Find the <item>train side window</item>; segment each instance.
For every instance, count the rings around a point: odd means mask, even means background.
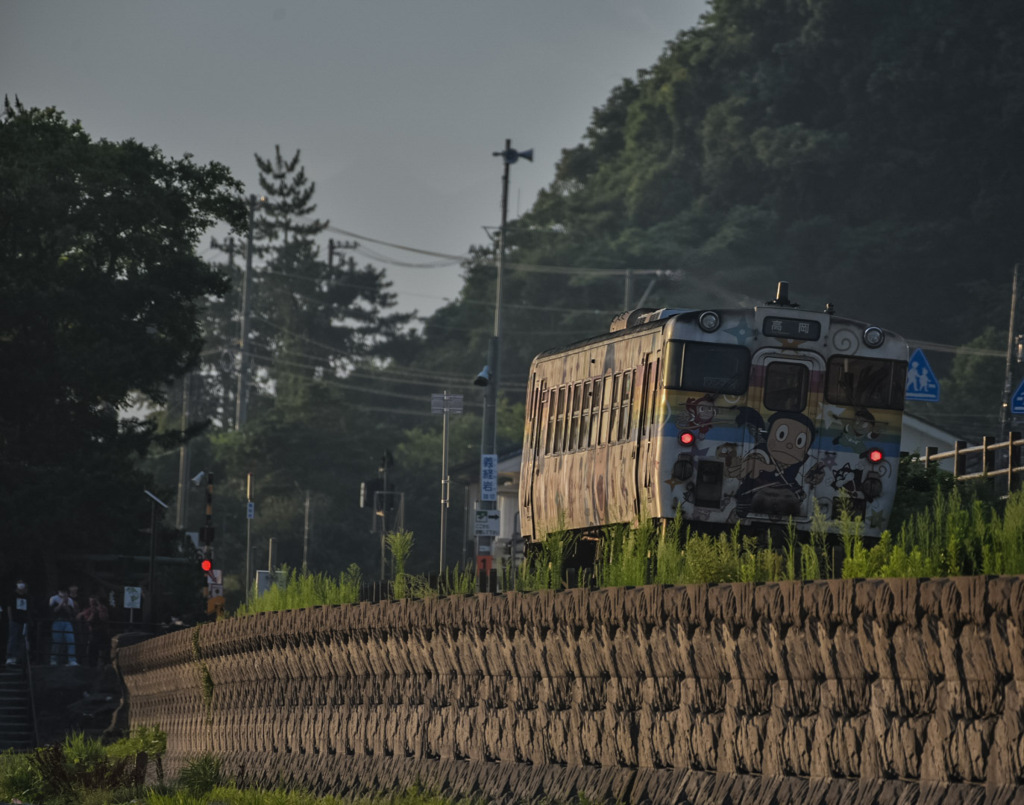
[[[552,450],[556,418],[558,390],[557,388],[551,388],[548,393],[547,405],[545,412],[547,423],[544,448],[545,454],[550,454]]]
[[[621,383],[621,374],[616,374],[612,379],[610,397],[610,402],[608,423],[607,440],[610,443],[617,441],[617,431],[619,396],[619,390]]]
[[[557,404],[554,408],[555,412],[555,426],[551,452],[559,454],[562,450],[562,439],[565,423],[565,411],[566,405],[567,387],[562,387],[558,390],[557,399]]]
[[[590,380],[586,380],[583,385],[582,399],[581,403],[578,448],[585,449],[589,447],[589,441],[593,388],[593,382]]]
[[[619,382],[619,375],[613,375],[606,378],[605,383],[605,400],[604,407],[606,411],[602,425],[602,443],[613,443],[615,439],[616,417],[616,398]]]
[[[620,390],[620,404],[618,424],[618,438],[620,441],[628,438],[630,426],[632,421],[632,409],[634,378],[634,370],[629,370],[623,374]]]
[[[598,446],[600,438],[601,428],[603,398],[602,394],[603,378],[598,378],[593,381],[593,390],[591,402],[591,412],[589,440],[589,446],[594,447]]]
[[[906,385],[907,366],[905,362],[871,358],[862,358],[850,356],[835,356],[830,358],[827,366],[825,395],[828,402],[839,405],[897,410],[903,410]]]
[[[764,388],[764,404],[769,410],[799,412],[806,409],[810,375],[809,367],[804,364],[776,361],[767,365],[765,373]]]
[[[549,396],[545,380],[541,382],[535,389],[535,403],[532,423],[533,429],[533,449],[534,458],[540,454],[545,444],[547,419],[546,408]]]
[[[675,340],[668,340],[665,352],[664,373],[664,386],[669,389],[729,394],[741,394],[747,391],[750,371],[750,352],[745,346]]]
[[[580,411],[582,392],[581,383],[576,383],[572,390],[572,407],[571,414],[567,412],[567,418],[571,417],[569,424],[568,439],[566,447],[566,451],[576,450],[579,431],[580,419]]]

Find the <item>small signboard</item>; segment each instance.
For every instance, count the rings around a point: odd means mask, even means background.
[[[908,365],[906,391],[905,398],[911,401],[940,402],[940,392],[939,383],[922,350],[919,348],[914,352],[909,361]]]
[[[1019,385],[1011,398],[1011,404],[1010,408],[1011,414],[1017,415],[1024,414],[1024,381]]]
[[[257,596],[265,594],[274,586],[284,589],[287,585],[288,575],[286,571],[279,571],[257,570],[256,575],[256,580]]]
[[[436,393],[431,395],[431,414],[438,414],[448,413],[452,414],[462,414],[464,409],[464,399],[463,395],[455,394],[449,394],[445,392],[441,394]]]
[[[246,508],[247,515],[247,519],[251,520],[254,519],[255,509],[255,503],[252,501],[247,501],[247,510]]]
[[[474,530],[474,537],[497,537],[500,532],[500,511],[496,509],[486,509],[478,508],[475,511]]]
[[[142,588],[135,586],[126,586],[124,589],[124,608],[132,610],[141,608]]]
[[[481,454],[481,500],[486,501],[497,501],[498,477],[498,458],[497,454]]]
[[[212,583],[208,585],[208,594],[210,598],[223,597],[224,593],[223,584],[214,584]]]

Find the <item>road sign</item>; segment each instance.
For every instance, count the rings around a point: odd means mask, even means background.
[[[253,501],[247,501],[247,519],[254,519],[255,505]]]
[[[134,586],[126,586],[124,589],[124,608],[131,609],[141,609],[142,588]]]
[[[478,508],[475,512],[474,531],[474,536],[479,537],[497,537],[500,532],[500,511],[493,509],[482,509]]]
[[[1010,408],[1011,414],[1017,415],[1024,414],[1024,381],[1022,381],[1015,392],[1011,400],[1011,404]]]
[[[455,394],[451,394],[445,393],[436,393],[431,395],[431,413],[436,414],[448,413],[455,414],[463,414],[464,400],[463,395]]]
[[[906,399],[912,401],[936,402],[940,401],[940,390],[939,383],[922,350],[918,348],[911,357],[908,366],[906,390]]]
[[[497,454],[481,454],[481,500],[486,501],[497,501],[498,476],[498,458]]]

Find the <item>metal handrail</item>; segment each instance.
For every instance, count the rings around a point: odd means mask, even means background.
[[[39,747],[39,737],[37,711],[35,697],[32,670],[32,664],[30,658],[30,647],[27,634],[23,632],[25,664],[25,671],[28,684],[28,688],[32,727],[33,741],[35,746]]]
[[[932,462],[953,459],[953,475],[958,480],[988,479],[1005,476],[1008,493],[1019,486],[1020,475],[1024,470],[1024,440],[1021,433],[1010,431],[1005,442],[995,442],[989,437],[983,437],[981,445],[968,446],[966,441],[959,440],[955,442],[953,450],[940,453],[935,447],[926,447],[925,455],[921,457],[926,466]],[[980,459],[980,471],[967,472],[967,462],[969,458]]]

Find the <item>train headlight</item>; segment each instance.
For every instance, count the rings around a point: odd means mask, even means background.
[[[862,337],[865,345],[871,348],[878,348],[883,344],[885,336],[883,332],[880,328],[872,326],[865,329]]]
[[[698,321],[700,328],[704,331],[709,333],[717,330],[721,323],[720,315],[714,311],[704,311],[699,317]]]

